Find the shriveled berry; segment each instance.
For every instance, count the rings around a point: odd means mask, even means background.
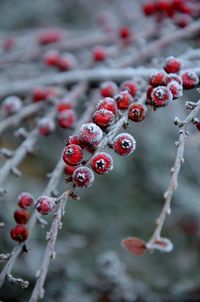
[[[112,112],[113,112],[114,115],[116,115],[117,111],[117,105],[114,99],[110,97],[105,97],[102,101],[101,99],[97,105],[97,110],[104,109],[108,110]]]
[[[102,174],[107,174],[109,172],[113,169],[113,161],[112,157],[108,154],[104,152],[99,152],[92,157],[91,162],[91,166],[94,171],[99,174],[104,175]]]
[[[135,140],[130,134],[126,133],[122,133],[118,135],[117,135],[114,140],[113,144],[113,148],[115,152],[122,156],[129,155],[135,150],[136,146],[136,142]]]
[[[121,110],[125,110],[128,109],[129,105],[133,102],[133,99],[131,95],[128,91],[124,90],[126,91],[122,91],[118,94],[120,95],[115,96],[115,100],[117,105],[117,108]]]
[[[103,97],[112,97],[117,93],[118,89],[117,85],[113,82],[111,81],[107,81],[109,82],[105,82],[101,84],[100,88],[100,92]]]
[[[137,93],[138,89],[136,83],[133,81],[124,81],[121,85],[120,87],[121,91],[127,90],[131,96],[135,96]]]
[[[16,210],[14,213],[14,218],[17,224],[27,224],[27,221],[28,223],[30,217],[30,213],[27,210],[23,209],[19,209],[21,210]]]
[[[52,30],[47,30],[39,34],[38,39],[39,44],[44,45],[57,42],[62,40],[63,36],[61,32],[58,30],[50,29]]]
[[[29,231],[27,227],[24,225],[16,225],[15,227],[11,229],[10,234],[11,238],[16,241],[18,242],[22,242],[26,240],[27,239],[29,235]]]
[[[106,48],[101,47],[97,47],[93,49],[93,54],[92,52],[93,58],[93,59],[95,62],[100,61],[100,62],[105,60],[107,56],[105,49]]]
[[[174,99],[178,98],[182,96],[183,89],[182,85],[181,85],[176,81],[171,81],[168,85],[167,87],[169,88],[173,96],[173,100]]]
[[[181,86],[182,84],[182,80],[181,76],[174,73],[171,73],[165,76],[164,85],[166,86],[172,81],[177,81]]]
[[[139,122],[143,120],[145,117],[147,109],[145,105],[140,103],[134,103],[130,105],[128,109],[128,115],[129,119],[130,119],[135,122]]]
[[[180,70],[182,66],[181,61],[178,59],[172,56],[168,58],[167,58],[165,63],[164,68],[167,73],[178,73]]]
[[[23,209],[25,209],[34,205],[34,201],[32,196],[29,193],[25,192],[23,193],[21,193],[18,197],[18,206]]]
[[[91,169],[87,168],[89,167],[81,166],[76,169],[73,174],[72,177],[74,184],[78,187],[89,187],[93,184],[94,180],[94,174]]]
[[[36,203],[36,208],[39,213],[43,215],[47,215],[47,214],[51,213],[54,208],[55,204],[52,198],[51,198],[47,196],[43,196],[39,197]]]
[[[44,117],[40,119],[37,124],[39,132],[42,135],[47,136],[54,131],[55,127],[55,125],[51,118],[45,117]]]
[[[101,128],[105,128],[109,126],[114,122],[115,116],[111,111],[105,109],[102,109],[98,110],[94,113],[93,118],[94,122]]]
[[[57,64],[59,59],[59,52],[56,50],[51,50],[47,51],[44,55],[44,63],[49,66],[54,66],[54,68]]]
[[[76,119],[76,115],[74,111],[74,110],[69,109],[67,110],[66,110],[59,112],[57,119],[58,119],[58,123],[61,128],[69,128],[73,127],[74,123],[75,125]]]
[[[193,88],[198,85],[199,81],[199,80],[198,76],[196,72],[188,71],[189,72],[185,72],[180,76],[182,76],[183,86],[184,89],[188,90]]]
[[[82,149],[79,145],[73,144],[69,144],[71,145],[67,145],[63,152],[63,159],[66,164],[71,165],[76,165],[80,164],[83,159],[83,153]]]
[[[159,86],[155,88],[154,88],[151,94],[152,100],[152,105],[156,107],[161,107],[166,106],[171,100],[172,102],[173,97],[171,92],[167,87],[163,86]]]
[[[72,69],[76,66],[77,62],[77,61],[74,55],[70,53],[66,53],[64,54],[58,58],[56,66],[62,71],[67,71]]]
[[[95,146],[99,144],[102,139],[103,135],[103,133],[99,126],[98,126],[94,123],[86,123],[82,125],[79,132],[79,138],[82,144],[87,145],[95,145]]]
[[[5,98],[2,103],[2,109],[6,115],[9,115],[19,112],[22,107],[22,102],[20,98],[16,96],[10,96],[6,98]]]
[[[149,84],[154,87],[160,86],[161,85],[165,85],[165,74],[163,72],[159,71],[160,72],[157,72],[151,75],[151,77],[149,79]]]

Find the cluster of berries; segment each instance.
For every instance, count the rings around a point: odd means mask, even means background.
[[[183,89],[187,90],[193,88],[198,85],[199,81],[198,75],[194,72],[187,71],[180,74],[181,69],[182,65],[179,59],[172,57],[166,59],[164,67],[164,71],[159,71],[152,75],[149,79],[149,83],[150,85],[147,90],[146,97],[146,104],[150,105],[154,109],[165,106],[171,101],[178,98],[182,96]]]
[[[160,21],[167,17],[172,18],[175,24],[180,27],[182,28],[187,26],[191,22],[192,18],[198,19],[200,16],[200,4],[199,0],[147,0],[143,5],[143,11],[146,16],[152,16],[152,15],[156,17],[157,21]]]
[[[54,67],[61,71],[67,71],[73,69],[77,64],[77,60],[75,56],[72,53],[66,52],[62,54],[61,54],[56,50],[50,50],[46,52],[44,56],[44,63],[49,66]]]
[[[130,120],[138,123],[144,119],[146,112],[146,107],[144,104],[140,104],[134,97],[137,93],[137,87],[134,81],[126,81],[121,84],[119,94],[118,92],[118,88],[116,84],[112,82],[103,83],[100,88],[100,93],[104,98],[100,100],[96,107],[96,110],[93,115],[93,122],[86,123],[82,125],[77,136],[70,136],[66,143],[66,146],[63,152],[63,159],[66,165],[65,173],[71,175],[73,183],[78,187],[89,187],[94,181],[94,175],[93,171],[98,174],[103,175],[109,172],[113,169],[113,159],[108,153],[97,150],[103,139],[103,133],[108,131],[109,127],[113,125],[120,117],[120,111],[126,111]],[[133,137],[127,133],[120,133],[115,137],[113,141],[108,143],[108,146],[112,148],[117,153],[122,156],[129,155],[135,150],[136,143]],[[92,154],[90,160],[86,161],[84,159],[84,150]],[[89,163],[92,169],[85,166]]]

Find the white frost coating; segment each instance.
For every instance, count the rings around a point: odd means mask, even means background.
[[[74,183],[79,187],[90,187],[94,181],[94,174],[91,169],[87,168],[89,167],[81,166],[83,167],[79,167],[73,172],[72,177]]]
[[[95,143],[99,143],[101,140],[103,136],[103,133],[99,126],[98,126],[94,123],[86,123],[82,125],[80,129],[79,136],[80,141],[85,144],[90,144],[90,145]]]
[[[183,89],[182,85],[181,85],[176,81],[174,80],[170,82],[167,87],[171,92],[174,98],[176,98],[181,97],[183,93]]]
[[[45,118],[41,118],[38,122],[37,124],[38,128],[42,129],[43,128],[47,128],[50,132],[54,130],[55,129],[55,125],[53,121],[49,118],[47,117],[43,117]]]
[[[2,103],[2,107],[3,111],[7,114],[13,114],[19,111],[22,107],[22,102],[20,98],[16,96],[10,96],[6,98],[5,98],[3,102]]]

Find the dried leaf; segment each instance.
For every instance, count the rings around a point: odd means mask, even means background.
[[[173,243],[167,238],[162,238],[155,240],[155,241],[148,245],[147,246],[148,249],[151,250],[159,250],[163,252],[171,252],[173,249]]]
[[[135,255],[143,255],[145,253],[146,249],[146,243],[142,239],[133,237],[129,237],[124,239],[123,239],[121,243],[123,248],[130,252],[131,253]]]

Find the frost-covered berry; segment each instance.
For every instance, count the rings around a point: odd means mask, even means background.
[[[154,87],[165,85],[165,79],[166,75],[163,72],[159,71],[160,72],[155,72],[154,75],[153,73],[149,79],[149,84]]]
[[[136,142],[135,140],[130,134],[126,133],[122,133],[118,135],[117,135],[114,140],[113,144],[113,148],[115,152],[122,156],[129,155],[135,150],[136,146]]]
[[[92,57],[93,55],[93,61],[97,62],[100,61],[100,62],[105,60],[107,56],[105,48],[101,47],[95,47],[93,50]]]
[[[72,176],[73,182],[77,187],[88,187],[92,185],[94,181],[94,174],[91,169],[87,168],[89,167],[82,166],[80,167],[78,167],[74,172]]]
[[[98,104],[97,105],[97,110],[104,109],[108,110],[112,112],[113,112],[114,115],[116,115],[117,111],[117,105],[114,99],[110,97],[105,97],[104,99],[100,100]]]
[[[44,117],[40,119],[37,124],[40,135],[48,136],[48,135],[54,131],[55,127],[54,121],[52,121],[52,119],[48,117]]]
[[[67,110],[66,110],[59,112],[57,119],[58,119],[58,123],[61,128],[69,128],[73,126],[75,124],[76,120],[76,115],[74,111],[74,110],[69,109]]]
[[[180,76],[182,76],[183,86],[183,88],[187,90],[190,89],[194,88],[197,84],[198,86],[199,80],[198,76],[196,72],[188,71],[189,72],[185,72]]]
[[[124,90],[126,91],[122,91],[118,94],[120,95],[115,96],[115,100],[117,105],[117,108],[121,110],[125,110],[128,109],[129,105],[133,102],[133,99],[131,95],[128,91]]]
[[[104,175],[102,174],[107,174],[109,172],[113,169],[113,161],[112,157],[108,154],[104,152],[101,152],[94,155],[91,160],[91,166],[94,171],[99,174]]]
[[[14,114],[15,113],[19,112],[22,107],[22,102],[20,98],[16,96],[10,96],[6,98],[5,98],[2,103],[2,109],[6,115]]]
[[[29,231],[27,227],[24,225],[16,225],[15,227],[11,229],[10,234],[11,238],[16,241],[18,242],[22,242],[26,240],[27,239],[29,235]]]
[[[63,159],[66,164],[71,165],[77,165],[81,163],[83,159],[83,153],[82,149],[79,145],[73,144],[69,144],[71,145],[67,145],[63,151]]]
[[[17,210],[13,213],[15,214],[13,215],[15,220],[17,224],[27,224],[27,221],[28,223],[30,217],[30,213],[25,209],[19,209],[21,210]]]
[[[120,87],[121,91],[127,90],[131,96],[135,96],[137,93],[138,89],[136,83],[134,81],[130,81],[130,80],[128,81],[124,81],[121,85]]]
[[[112,97],[117,93],[118,89],[117,85],[113,82],[111,81],[107,81],[109,82],[105,82],[101,84],[100,88],[100,92],[103,98],[104,97]]]
[[[128,115],[129,119],[130,119],[135,122],[139,122],[143,120],[145,117],[147,109],[145,105],[140,103],[134,103],[130,105],[128,109]]]
[[[79,138],[82,144],[87,145],[91,145],[96,146],[100,143],[101,139],[102,141],[103,133],[99,126],[98,126],[94,123],[86,123],[82,125],[79,132]]]
[[[114,122],[115,116],[111,111],[104,109],[99,109],[101,110],[97,110],[94,114],[93,117],[93,121],[101,128],[105,128],[109,126]]]
[[[171,73],[165,76],[164,85],[166,86],[172,81],[177,81],[181,86],[182,84],[182,80],[181,76],[174,73]]]
[[[66,145],[73,144],[77,145],[81,145],[81,143],[79,137],[80,136],[74,135],[70,136],[69,137],[67,140]]]
[[[50,29],[52,30],[47,30],[39,34],[38,39],[39,44],[44,45],[57,42],[62,40],[63,36],[63,34],[58,30]]]
[[[59,52],[56,50],[51,50],[47,51],[44,55],[44,63],[49,66],[54,66],[54,68],[57,64],[59,59]]]
[[[69,53],[66,53],[64,54],[58,58],[56,66],[62,71],[67,71],[72,69],[77,65],[77,61],[75,56],[73,54]]]
[[[34,205],[34,201],[32,196],[28,193],[26,192],[21,193],[18,197],[18,205],[20,208],[25,209]]]
[[[65,168],[65,173],[68,175],[72,175],[75,170],[77,167],[75,166],[66,165]]]
[[[167,73],[178,73],[180,70],[182,66],[181,61],[178,59],[172,56],[168,58],[167,58],[165,63],[164,68]]]
[[[38,86],[37,88],[36,86],[33,90],[33,94],[32,92],[33,96],[33,101],[36,102],[42,101],[46,99],[46,92],[45,88]]]
[[[67,98],[63,98],[61,101],[60,99],[56,105],[56,108],[58,112],[64,111],[70,109],[72,109],[74,106],[74,102],[73,102]]]
[[[125,26],[124,26],[120,28],[119,31],[119,37],[124,40],[130,40],[132,35],[132,33],[129,27]]]
[[[181,97],[183,92],[183,88],[182,85],[181,85],[176,81],[171,81],[167,86],[171,92],[173,96],[173,100],[174,99]]]
[[[155,88],[154,88],[151,94],[152,101],[151,102],[153,106],[157,107],[161,107],[165,106],[171,101],[173,97],[171,92],[167,87],[163,86],[159,86]]]
[[[51,213],[54,208],[55,204],[52,198],[51,198],[47,196],[43,196],[39,197],[36,203],[36,208],[39,213],[43,215],[47,215],[47,214]]]

